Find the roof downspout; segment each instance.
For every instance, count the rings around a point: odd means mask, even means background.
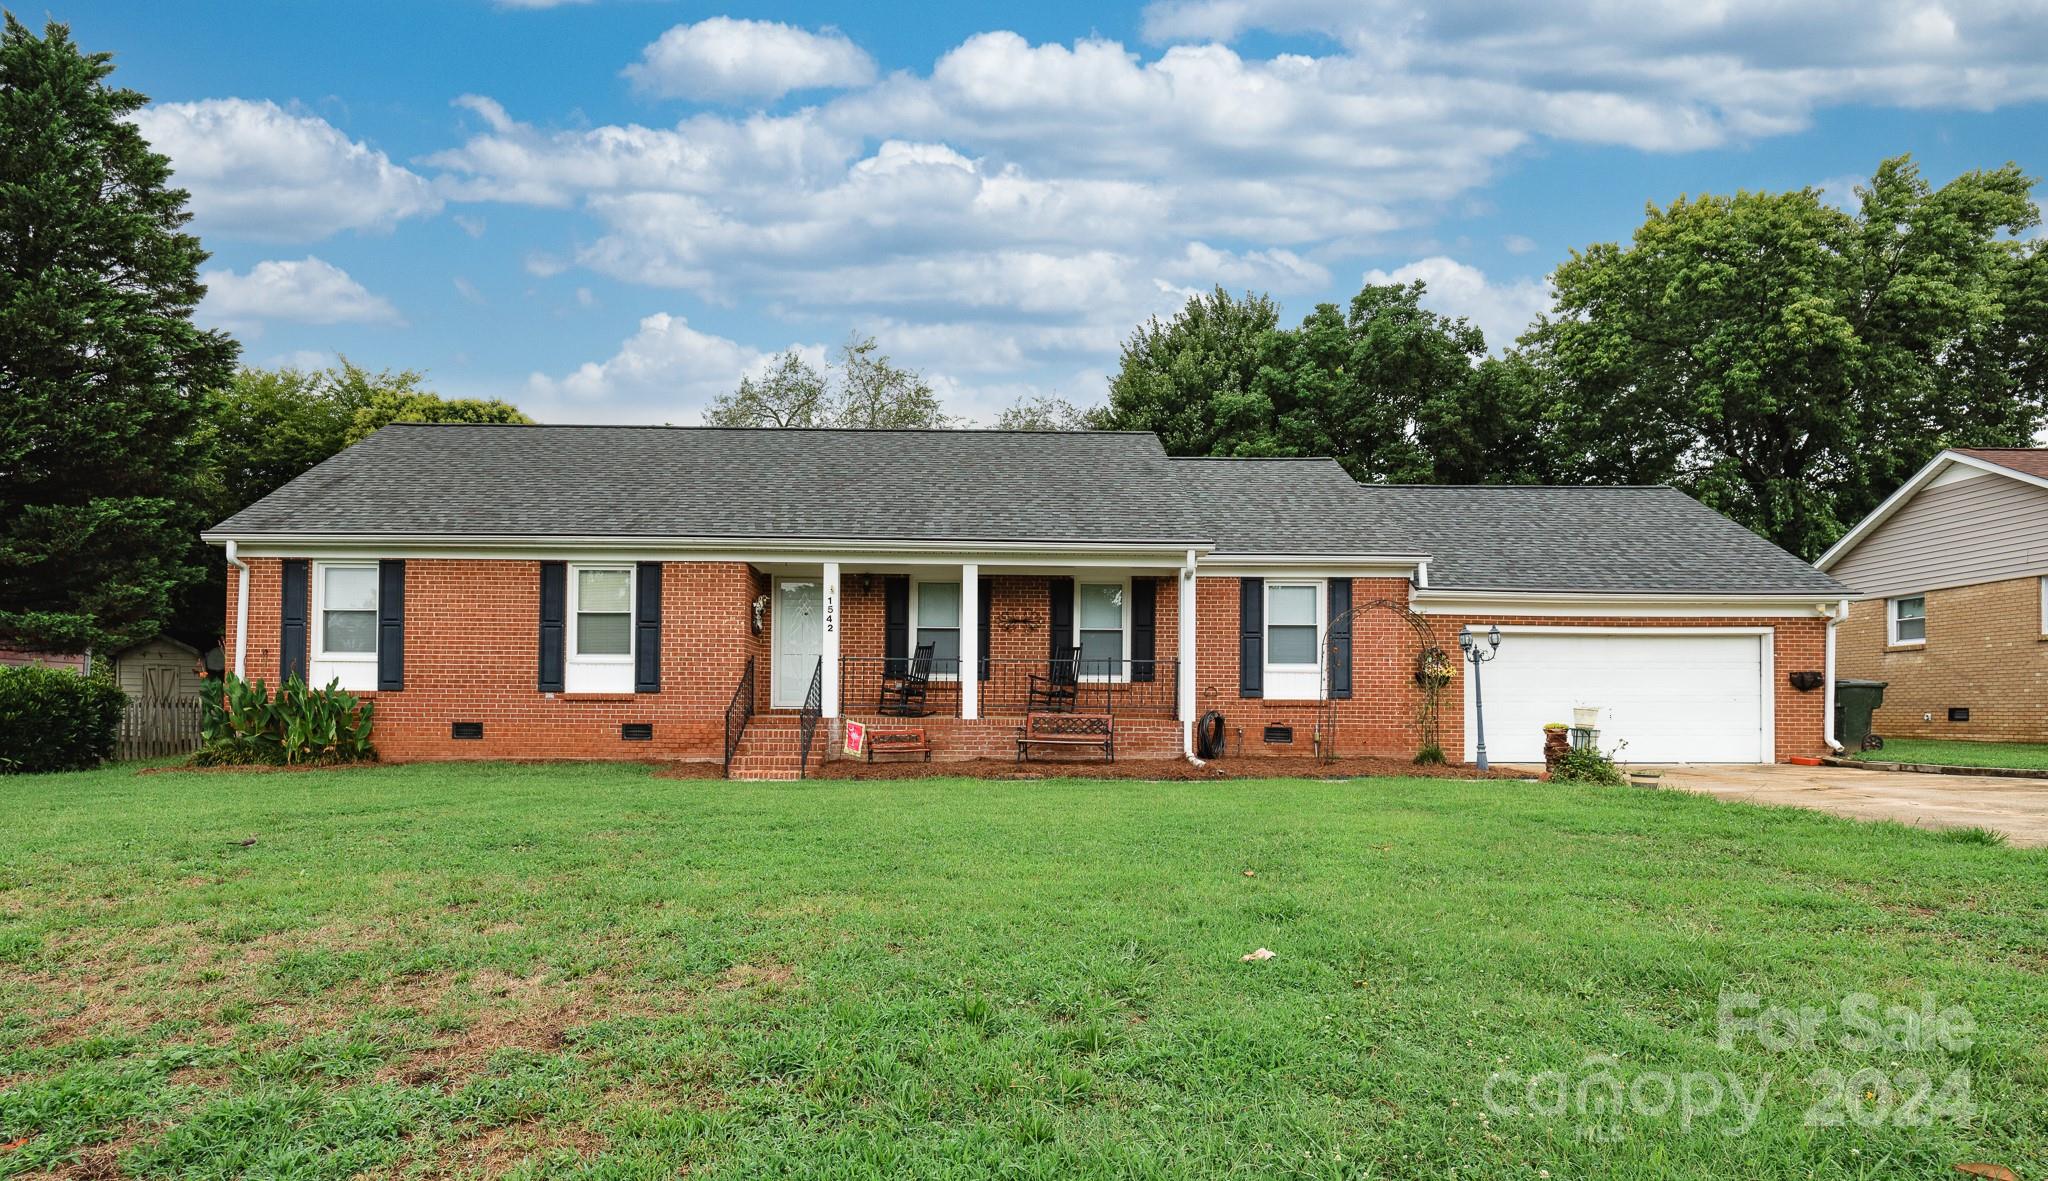
[[[1836,697],[1836,628],[1849,614],[1849,600],[1841,599],[1833,610],[1822,607],[1819,613],[1826,619],[1824,673],[1825,691],[1823,707],[1824,713],[1823,737],[1826,745],[1839,755],[1845,750],[1835,731]]]
[[[234,675],[239,679],[245,679],[245,668],[249,611],[249,587],[250,567],[238,557],[238,543],[232,539],[225,541],[225,555],[227,563],[237,570],[236,635],[234,658]]]
[[[1179,681],[1176,690],[1182,723],[1184,756],[1196,766],[1206,765],[1197,755],[1195,745],[1195,710],[1198,699],[1195,689],[1197,629],[1196,551],[1188,549],[1179,577],[1177,613],[1176,618],[1178,633],[1176,650]]]

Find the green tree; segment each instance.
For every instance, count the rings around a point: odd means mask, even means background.
[[[368,372],[343,359],[338,367],[327,371],[323,379],[333,396],[356,407],[345,441],[348,445],[359,442],[383,427],[395,423],[531,424],[533,420],[511,404],[498,399],[449,399],[420,388],[425,376],[413,370]]]
[[[190,314],[204,293],[197,270],[207,255],[183,227],[189,219],[185,191],[169,187],[170,163],[150,149],[128,118],[148,101],[140,92],[108,85],[110,54],[82,54],[63,25],[51,21],[39,38],[8,13],[0,39],[0,401],[0,487],[0,641],[43,649],[105,648],[151,635],[165,622],[178,591],[200,573],[193,558],[195,438],[205,392],[227,384],[238,348],[230,338],[194,327]]]
[[[1267,296],[1250,292],[1236,298],[1219,286],[1211,293],[1191,298],[1175,316],[1163,321],[1155,316],[1137,329],[1122,347],[1119,369],[1110,381],[1107,426],[1114,428],[1156,432],[1169,454],[1184,456],[1276,454],[1270,401],[1255,389],[1265,351],[1279,324],[1278,306]]]
[[[994,426],[1001,430],[1080,431],[1103,429],[1108,416],[1108,408],[1104,406],[1080,408],[1056,394],[1020,395],[1017,400],[1000,412]]]
[[[1652,209],[1628,245],[1599,244],[1577,253],[1555,273],[1556,309],[1525,339],[1530,361],[1543,376],[1554,461],[1586,480],[1671,480],[1796,554],[1813,557],[1944,446],[2025,444],[2043,424],[2043,247],[2014,239],[2038,221],[2029,179],[2015,166],[1964,174],[1936,190],[1901,156],[1880,165],[1852,214],[1830,207],[1815,190],[1699,197]]]
[[[733,393],[717,396],[704,414],[705,425],[735,427],[826,428],[838,427],[864,429],[942,428],[952,425],[931,385],[918,372],[894,365],[872,337],[853,337],[835,353],[828,372],[818,369],[793,348],[777,357],[769,371],[758,378],[745,377]]]

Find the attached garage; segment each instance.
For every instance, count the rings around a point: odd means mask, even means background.
[[[1502,628],[1503,644],[1482,672],[1489,759],[1504,763],[1541,763],[1544,724],[1572,722],[1575,707],[1599,709],[1599,746],[1610,751],[1625,742],[1624,758],[1631,762],[1753,763],[1772,761],[1771,632],[1764,628]],[[1476,731],[1469,665],[1464,688],[1466,759],[1476,756]]]

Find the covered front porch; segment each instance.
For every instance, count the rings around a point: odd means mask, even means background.
[[[1108,714],[1132,724],[1177,755],[1193,708],[1194,588],[1191,554],[1123,559],[1032,561],[996,554],[983,561],[842,561],[755,563],[767,593],[761,646],[766,662],[757,704],[765,710],[797,710],[823,719],[926,726],[943,755],[984,757],[1030,711]],[[993,728],[955,725],[1000,720]],[[841,728],[830,726],[835,750]]]

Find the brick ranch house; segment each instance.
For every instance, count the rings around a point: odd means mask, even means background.
[[[1456,656],[1459,628],[1499,628],[1505,640],[1483,674],[1488,750],[1498,762],[1539,761],[1543,724],[1596,708],[1605,746],[1625,739],[1631,761],[1764,762],[1819,752],[1829,743],[1831,680],[1825,680],[1843,588],[1824,575],[1671,488],[1412,487],[1359,485],[1328,459],[1170,459],[1152,434],[971,431],[844,431],[418,424],[387,427],[205,533],[230,559],[226,644],[233,670],[272,681],[294,672],[375,698],[375,741],[385,759],[538,758],[719,759],[750,667],[753,710],[735,770],[770,775],[794,770],[791,727],[814,687],[826,753],[837,752],[848,719],[876,725],[883,682],[925,643],[934,653],[925,727],[939,758],[1011,757],[1030,682],[1066,647],[1078,654],[1083,708],[1114,713],[1118,757],[1173,757],[1192,750],[1195,719],[1219,712],[1233,754],[1414,754],[1421,739],[1418,658],[1432,644]],[[1452,759],[1474,755],[1470,675],[1463,663],[1441,695],[1441,743]]]
[[[1816,566],[1848,586],[1860,606],[1840,634],[1841,675],[1889,682],[1873,728],[1883,736],[2038,742],[2048,740],[2048,448],[1945,449],[1819,559]]]

